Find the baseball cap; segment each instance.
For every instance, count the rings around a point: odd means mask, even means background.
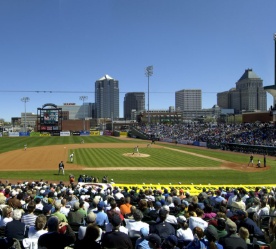
[[[204,234],[209,238],[214,238],[217,242],[218,238],[218,235],[217,230],[213,225],[209,225],[204,231]]]
[[[182,215],[177,218],[177,222],[181,223],[185,223],[187,220],[185,216]]]
[[[105,204],[103,201],[100,201],[97,205],[98,208],[104,208]]]
[[[48,204],[44,206],[43,209],[43,213],[47,213],[52,209],[52,205]]]
[[[168,205],[164,205],[162,208],[162,209],[168,211],[166,212],[170,212],[170,209]]]
[[[245,216],[246,215],[246,211],[242,210],[238,210],[234,213],[239,216]]]
[[[161,244],[161,238],[156,234],[150,234],[146,237],[146,241],[147,240],[152,243],[157,245],[158,246],[162,245]]]
[[[155,206],[157,207],[161,207],[162,206],[161,202],[157,201],[156,203],[155,201]]]

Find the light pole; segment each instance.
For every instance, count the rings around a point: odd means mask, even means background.
[[[83,101],[83,129],[85,132],[85,114],[84,101],[88,99],[88,96],[80,96],[79,99]]]
[[[30,101],[30,98],[28,97],[24,97],[20,99],[22,100],[20,101],[24,102],[25,113],[24,128],[25,134],[27,132],[26,129],[26,103]]]
[[[151,75],[152,77],[153,71],[153,66],[148,66],[147,68],[146,66],[145,73],[146,77],[148,77],[148,124],[150,123],[150,119],[149,106],[149,79]]]

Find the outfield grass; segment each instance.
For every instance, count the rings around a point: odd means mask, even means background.
[[[75,161],[78,165],[82,165],[88,167],[108,167],[106,166],[115,167],[178,167],[213,167],[218,166],[222,163],[209,159],[197,157],[187,154],[162,148],[140,148],[139,151],[142,154],[149,154],[151,157],[127,157],[121,156],[126,153],[133,152],[128,148],[119,148],[121,149],[114,148],[110,149],[104,148],[88,148],[84,149],[78,149],[74,150],[76,160]]]
[[[65,136],[63,137],[0,137],[0,153],[24,148],[24,144],[28,144],[28,147],[47,146],[53,145],[70,144],[80,144],[82,139],[86,143],[121,143],[121,141],[113,137],[103,136],[86,137],[74,136]],[[134,141],[125,141],[125,143],[132,142]]]
[[[50,171],[20,172],[1,172],[0,179],[8,179],[37,180],[41,179],[52,181],[68,180],[69,173],[73,173],[76,177],[81,174],[85,174],[100,177],[107,175],[118,183],[140,184],[142,183],[163,184],[176,184],[180,182],[184,184],[275,184],[274,176],[276,169],[276,161],[272,158],[267,158],[267,164],[271,166],[271,169],[267,171],[250,173],[230,170],[208,170],[208,167],[217,167],[221,164],[216,161],[182,153],[177,151],[162,148],[158,149],[154,148],[139,147],[140,153],[150,154],[149,158],[135,158],[123,157],[122,154],[132,152],[128,149],[120,148],[102,148],[93,149],[87,148],[74,150],[76,163],[83,166],[88,167],[159,167],[159,170],[142,171],[144,170],[130,171],[117,170],[111,171],[77,171],[66,172],[66,176],[57,175],[56,171],[48,170]],[[12,138],[4,137],[0,138],[0,153],[23,148],[24,144],[28,144],[28,147],[43,146],[48,146],[62,144],[78,144],[83,139],[88,143],[133,143],[133,140],[122,141],[113,137],[104,137],[26,137]],[[249,154],[231,154],[218,150],[204,150],[194,147],[185,147],[168,144],[162,144],[162,146],[191,152],[233,162],[247,164],[249,159]],[[187,167],[191,168],[196,166],[201,167],[206,167],[206,170],[194,170],[190,171],[172,170],[161,170],[165,167]],[[135,140],[135,143],[145,143],[145,141]]]

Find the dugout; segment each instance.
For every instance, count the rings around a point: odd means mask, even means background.
[[[240,144],[232,143],[222,143],[221,145],[223,149],[224,150],[228,150],[236,152],[250,153],[259,154],[265,154],[271,156],[276,156],[276,147],[272,146],[253,145]]]

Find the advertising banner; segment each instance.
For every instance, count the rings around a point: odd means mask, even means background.
[[[80,134],[80,136],[90,136],[90,131],[81,131]]]
[[[49,133],[41,133],[40,136],[43,137],[50,137],[52,135]]]
[[[90,131],[90,136],[99,136],[100,135],[100,131]]]
[[[75,131],[71,133],[73,134],[71,135],[76,136],[80,136],[80,132],[79,131]]]
[[[234,189],[243,188],[248,191],[254,191],[257,186],[259,189],[266,188],[268,192],[269,193],[272,188],[275,187],[275,184],[266,184],[262,185],[258,184],[247,185],[249,184],[242,185],[244,184],[236,185],[181,185],[183,184],[175,185],[163,185],[157,184],[159,185],[153,184],[113,184],[113,187],[116,186],[123,190],[124,187],[128,187],[129,189],[134,188],[143,189],[162,190],[166,189],[170,190],[172,187],[179,190],[182,189],[182,190],[190,192],[191,195],[197,195],[203,191],[203,188],[205,188],[207,192],[210,191],[214,191],[219,189],[220,187],[225,190],[227,186],[229,189]]]
[[[9,133],[9,137],[19,137],[19,132],[9,132],[8,135]]]
[[[30,136],[30,133],[28,132],[19,132],[19,136]]]
[[[54,132],[53,131],[52,136],[60,136],[60,132]]]
[[[106,130],[105,132],[104,130],[104,135],[108,136],[112,136],[112,131],[110,131]]]
[[[61,131],[60,134],[60,136],[70,136],[70,131]]]

